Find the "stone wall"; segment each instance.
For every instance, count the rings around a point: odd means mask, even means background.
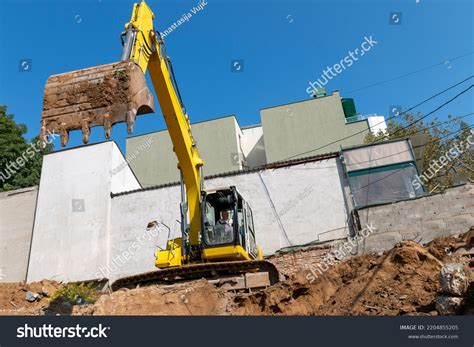
[[[426,243],[437,237],[459,234],[468,231],[470,227],[474,225],[474,184],[469,184],[451,188],[442,193],[416,199],[378,206],[365,208],[358,211],[361,227],[367,224],[373,226],[375,230],[365,241],[359,253],[366,253],[384,251],[389,249],[402,240],[415,240],[421,243]]]

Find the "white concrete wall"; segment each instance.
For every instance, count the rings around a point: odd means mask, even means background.
[[[127,166],[117,171],[124,159],[114,142],[108,142],[54,153],[44,158],[27,280],[31,282],[46,278],[63,281],[76,281],[104,277],[114,280],[124,276],[154,270],[154,254],[158,247],[165,248],[167,238],[180,236],[179,212],[180,188],[176,185],[157,189],[141,190],[139,184]],[[257,240],[267,256],[284,247],[345,237],[348,233],[347,216],[340,180],[341,173],[336,158],[327,160],[206,180],[205,186],[210,189],[235,185],[253,209]],[[147,224],[152,221],[162,222],[170,227],[171,234],[163,226],[157,230],[147,230]],[[111,198],[111,193],[128,192]]]
[[[98,277],[104,277],[113,280],[127,275],[156,270],[154,263],[154,254],[158,247],[165,248],[169,233],[165,227],[159,228],[160,232],[146,230],[148,223],[153,221],[162,222],[170,228],[171,232],[170,237],[181,237],[180,225],[176,220],[180,220],[179,209],[180,197],[179,186],[172,186],[162,189],[150,190],[114,197],[112,203],[110,242],[110,253],[109,266],[97,268]]]
[[[266,159],[264,138],[263,133],[263,128],[260,124],[259,126],[250,127],[242,129],[243,135],[241,142],[241,145],[245,159],[246,159],[246,165],[251,168],[253,168],[267,164],[266,163]]]
[[[74,281],[92,279],[97,267],[108,266],[109,259],[111,192],[141,188],[128,167],[112,175],[112,172],[124,159],[114,141],[101,143],[53,153],[44,157],[38,199],[27,281],[30,282],[40,280],[44,278],[65,281]]]
[[[278,249],[291,245],[297,245],[319,240],[321,241],[345,237],[348,233],[347,216],[336,159],[326,160],[288,167],[206,180],[205,185],[208,189],[235,185],[253,209],[257,240],[266,255],[272,254]],[[117,196],[112,199],[111,252],[110,268],[103,271],[104,276],[113,279],[146,271],[154,270],[154,254],[157,245],[164,248],[168,233],[162,229],[159,235],[147,233],[145,228],[150,220],[162,221],[171,227],[172,236],[180,236],[179,215],[179,186],[174,186],[152,190],[135,192],[125,195]]]
[[[38,188],[38,186],[6,192],[0,193],[0,283],[11,282],[22,282],[26,280],[26,274],[29,255]]]

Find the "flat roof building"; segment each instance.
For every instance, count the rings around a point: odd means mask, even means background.
[[[204,163],[203,174],[209,176],[239,170],[256,168],[269,163],[311,156],[329,152],[338,152],[342,146],[362,144],[365,136],[369,131],[368,117],[357,115],[353,99],[342,99],[336,90],[331,96],[324,94],[312,99],[261,109],[260,114],[262,124],[244,127],[239,125],[235,116],[231,115],[191,124],[192,131]],[[168,131],[164,130],[128,138],[126,142],[126,156],[129,164],[143,187],[155,186],[179,181],[179,172],[177,168],[177,161]]]

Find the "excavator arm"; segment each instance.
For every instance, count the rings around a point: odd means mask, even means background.
[[[164,43],[159,33],[154,30],[153,24],[154,14],[144,1],[134,4],[130,22],[125,25],[126,31],[122,34],[125,38],[122,52],[121,61],[133,60],[144,73],[148,70],[173,144],[186,190],[187,206],[189,213],[189,243],[191,252],[199,247],[199,235],[201,227],[200,202],[201,190],[201,168],[204,162],[200,157],[191,131],[190,122],[181,100],[169,57],[167,57]],[[187,214],[185,210],[181,212],[185,221]]]

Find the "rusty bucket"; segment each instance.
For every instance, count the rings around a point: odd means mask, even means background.
[[[81,130],[84,144],[89,142],[90,128],[103,125],[106,139],[110,139],[111,129],[114,124],[122,122],[127,122],[128,133],[132,133],[136,116],[154,112],[154,106],[153,97],[147,86],[145,77],[139,66],[131,61],[126,61],[88,68],[52,76],[48,78],[45,86],[40,138],[45,141],[47,136],[53,134],[60,134],[62,147],[67,144],[70,130]]]

